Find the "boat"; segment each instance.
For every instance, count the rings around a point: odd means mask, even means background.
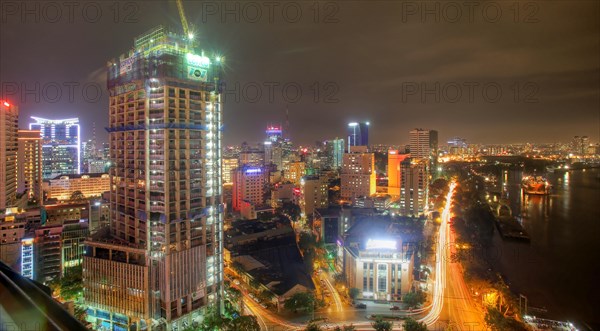
[[[524,193],[532,195],[546,195],[550,193],[551,186],[547,179],[541,176],[527,176],[523,178],[521,185]]]

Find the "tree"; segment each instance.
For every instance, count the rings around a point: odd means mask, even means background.
[[[223,330],[228,324],[230,321],[220,314],[216,306],[214,305],[209,307],[200,327],[200,329],[206,331],[210,331]]]
[[[71,195],[70,200],[73,201],[80,201],[85,200],[85,195],[79,190],[75,190]]]
[[[339,273],[335,274],[333,278],[334,278],[334,282],[339,285],[342,285],[346,283],[346,277],[345,273]]]
[[[405,331],[427,331],[427,326],[426,324],[422,322],[418,322],[415,320],[411,318],[407,318],[404,323],[403,327]]]
[[[375,321],[371,323],[371,326],[377,331],[391,331],[392,329],[392,322],[388,321],[384,321],[381,317],[378,317]]]
[[[227,324],[225,330],[230,331],[260,331],[260,327],[255,316],[248,315],[244,315],[236,318]]]
[[[321,331],[322,329],[319,325],[314,323],[311,323],[307,325],[307,327],[303,330],[306,331]]]
[[[426,297],[425,293],[420,290],[417,291],[408,293],[403,296],[403,301],[409,308],[413,308],[416,307],[425,302]]]
[[[337,325],[334,329],[334,331],[354,331],[357,329],[351,324],[349,325],[343,325],[342,327],[338,326]]]
[[[354,287],[349,289],[349,295],[352,300],[354,300],[358,297],[360,293],[360,289]]]
[[[529,330],[527,326],[523,323],[516,320],[510,317],[506,317],[497,309],[492,307],[488,307],[486,314],[484,319],[486,324],[494,331],[525,331]]]
[[[309,310],[314,309],[315,299],[313,293],[303,292],[299,292],[294,294],[290,297],[284,302],[284,308],[291,311],[304,310]]]

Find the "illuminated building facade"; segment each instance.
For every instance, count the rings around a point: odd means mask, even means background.
[[[388,154],[388,163],[387,167],[388,181],[388,194],[393,197],[396,198],[400,196],[401,180],[401,162],[408,157],[408,154],[401,154],[396,150],[389,150],[387,154]]]
[[[438,148],[438,132],[434,130],[429,130],[417,128],[410,131],[410,154],[411,158],[418,158],[427,159],[429,162],[429,170],[435,169],[437,168]]]
[[[17,185],[17,163],[18,141],[18,107],[6,101],[0,101],[0,191],[0,211],[4,211],[7,208],[14,206],[16,201]]]
[[[396,231],[396,225],[388,220],[374,219],[370,220],[366,219],[353,225],[349,230],[344,241],[343,251],[345,264],[344,269],[350,288],[354,287],[360,290],[359,297],[368,299],[383,300],[399,300],[403,295],[411,290],[413,279],[414,253],[411,245],[403,242],[401,233]]]
[[[322,176],[304,176],[301,180],[300,190],[301,194],[300,199],[300,203],[301,213],[304,215],[312,215],[316,208],[326,208],[328,205],[328,182],[326,177]]]
[[[295,162],[291,162],[284,164],[284,180],[289,181],[297,185],[299,185],[302,178],[306,173],[306,162],[297,161]]]
[[[325,149],[327,157],[327,165],[332,169],[340,169],[342,166],[344,151],[344,139],[334,139],[325,142]]]
[[[370,124],[369,122],[352,122],[348,124],[348,152],[352,152],[351,147],[358,146],[368,146],[368,139],[369,137],[368,132]]]
[[[343,164],[340,176],[341,178],[341,190],[340,194],[343,199],[350,199],[361,196],[370,196],[376,193],[376,184],[375,161],[373,153],[367,153],[367,146],[358,146],[352,149],[352,153],[345,153],[343,159]]]
[[[232,197],[233,210],[240,211],[245,203],[243,202],[249,203],[255,206],[260,206],[264,204],[265,194],[265,185],[268,181],[268,173],[264,167],[243,166],[233,172],[233,199]]]
[[[31,117],[35,122],[29,124],[29,130],[38,130],[41,132],[42,144],[42,175],[44,179],[52,178],[62,174],[79,174],[81,165],[81,152],[80,127],[78,118],[52,120],[38,117]]]
[[[222,161],[222,176],[223,184],[225,185],[229,185],[233,184],[232,173],[232,171],[238,168],[239,164],[239,160],[240,159],[231,157],[229,158],[223,158]]]
[[[406,216],[419,216],[424,214],[428,207],[428,195],[429,183],[428,168],[429,164],[427,159],[407,158],[401,162],[400,214]]]
[[[40,202],[42,197],[42,150],[41,135],[40,131],[34,130],[18,130],[18,161],[17,163],[18,171],[17,175],[18,179],[18,187],[17,191],[21,193],[27,192],[29,200]]]
[[[60,201],[70,200],[73,194],[78,191],[82,193],[85,198],[97,197],[110,190],[110,177],[108,174],[96,173],[91,174],[71,175],[63,175],[44,181],[44,190],[47,194],[47,199],[56,199]]]
[[[133,49],[108,63],[109,116],[110,170],[111,181],[110,202],[110,230],[99,229],[87,242],[83,265],[84,295],[90,321],[112,329],[129,329],[160,328],[168,330],[182,329],[201,319],[203,309],[211,305],[222,307],[223,260],[222,255],[223,211],[221,174],[222,108],[219,78],[222,71],[222,59],[218,56],[207,57],[194,40],[159,26],[136,38]]]

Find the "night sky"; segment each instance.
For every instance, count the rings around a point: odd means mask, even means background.
[[[290,135],[295,142],[307,144],[344,135],[346,122],[371,121],[371,143],[408,143],[408,130],[415,127],[438,129],[441,141],[453,136],[462,136],[470,142],[495,143],[568,141],[575,135],[587,135],[596,143],[600,135],[600,6],[598,1],[481,2],[471,10],[462,3],[393,1],[293,2],[272,6],[272,2],[226,2],[188,1],[184,3],[189,23],[193,24],[202,47],[209,53],[217,52],[226,58],[227,69],[225,78],[229,91],[224,106],[225,144],[263,140],[266,123],[284,123],[286,106],[290,115]],[[20,107],[20,125],[25,128],[31,115],[50,118],[80,117],[85,138],[91,138],[92,122],[96,122],[99,140],[105,140],[108,114],[104,70],[107,61],[130,49],[136,36],[159,24],[182,30],[175,2],[164,1],[125,2],[99,1],[87,5],[87,17],[83,12],[84,2],[74,8],[72,17],[68,7],[44,7],[45,3],[4,1],[1,13],[0,74],[4,93],[16,84],[22,94],[40,84],[39,91],[26,96],[4,95]],[[67,86],[74,83],[75,101],[70,101]],[[102,86],[102,96],[94,101],[96,86]],[[88,99],[82,99],[82,87],[88,83]],[[24,5],[37,12],[23,17]],[[435,12],[423,17],[424,5]],[[56,84],[62,86],[60,99],[56,97]],[[258,85],[263,96],[254,101]],[[222,18],[226,4],[232,12]],[[298,85],[303,96],[295,101]],[[273,86],[273,97],[269,98],[269,86]],[[433,92],[423,95],[423,87]]]

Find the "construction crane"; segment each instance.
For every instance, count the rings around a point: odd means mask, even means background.
[[[184,33],[188,38],[188,39],[192,40],[194,37],[193,31],[190,30],[185,14],[182,2],[182,0],[176,0],[176,2]]]

